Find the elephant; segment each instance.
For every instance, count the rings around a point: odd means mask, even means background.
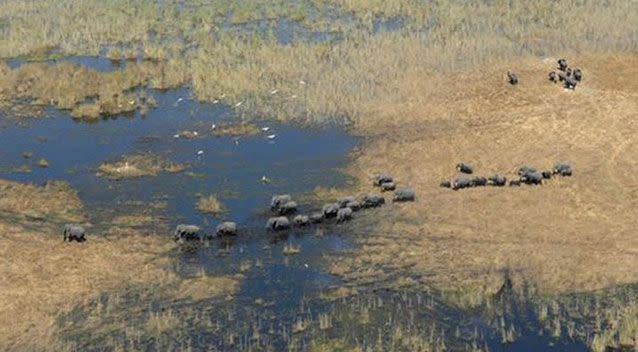
[[[293,218],[293,222],[295,226],[302,227],[308,225],[310,222],[310,218],[306,215],[297,215]]]
[[[281,195],[276,195],[272,197],[271,202],[271,210],[273,211],[277,211],[283,205],[291,201],[292,201],[292,197],[288,194],[285,194]]]
[[[558,69],[561,71],[565,71],[567,69],[568,65],[566,59],[562,58],[558,60]]]
[[[551,179],[552,176],[552,172],[550,171],[543,171],[541,172],[543,179]]]
[[[462,173],[468,174],[472,174],[473,172],[473,168],[471,165],[463,163],[458,163],[456,166],[456,170]]]
[[[557,163],[552,170],[553,174],[558,174],[562,176],[572,176],[572,169],[570,165],[565,163]]]
[[[382,192],[387,191],[394,191],[396,188],[396,186],[394,182],[385,182],[380,185],[380,187]]]
[[[489,178],[489,183],[494,186],[501,187],[506,185],[507,183],[507,178],[501,175],[497,174]]]
[[[381,186],[381,184],[394,181],[392,177],[389,175],[385,174],[381,174],[374,177],[374,186],[378,186],[377,187]]]
[[[362,205],[363,208],[372,208],[379,207],[385,204],[385,200],[386,199],[381,196],[373,195],[367,195],[363,197]]]
[[[217,236],[236,236],[237,234],[237,226],[235,222],[223,222],[217,226],[216,231]]]
[[[518,173],[519,176],[521,176],[526,173],[533,173],[537,172],[536,168],[527,166],[522,166],[524,167],[519,168]]]
[[[439,185],[440,187],[445,188],[450,188],[452,187],[452,183],[449,181],[442,181]]]
[[[488,181],[485,177],[477,176],[478,177],[474,177],[471,181],[472,186],[475,187],[482,186],[486,186],[488,182]]]
[[[580,82],[582,79],[582,70],[578,68],[573,71],[573,76],[576,81]]]
[[[325,218],[329,218],[336,217],[338,212],[341,207],[336,203],[334,203],[330,204],[325,204],[322,210],[325,217]]]
[[[557,83],[558,79],[557,75],[555,71],[551,71],[548,75],[549,82],[550,81],[554,83]]]
[[[287,217],[282,216],[280,217],[272,217],[268,219],[267,223],[266,228],[273,231],[277,231],[286,230],[290,228],[290,222]]]
[[[361,203],[358,201],[354,200],[346,204],[346,207],[351,209],[356,212],[357,211],[361,209]]]
[[[176,227],[174,234],[175,241],[179,241],[181,242],[186,241],[197,240],[201,240],[202,236],[201,235],[201,230],[198,226],[194,225],[189,225],[181,224]]]
[[[512,72],[508,71],[507,74],[507,79],[509,84],[513,85],[517,85],[518,83],[518,78],[516,74]]]
[[[278,210],[279,215],[284,215],[294,213],[297,211],[297,203],[293,201],[290,201],[280,206]]]
[[[339,223],[347,221],[352,219],[352,215],[353,213],[352,209],[351,209],[347,207],[339,209],[339,210],[337,214],[337,222]]]
[[[64,241],[73,242],[71,241],[81,242],[79,243],[86,241],[86,234],[84,229],[82,226],[70,224],[65,224],[63,232],[64,237]]]
[[[395,202],[404,202],[415,201],[416,196],[414,191],[410,189],[400,189],[402,190],[397,190],[394,195],[393,200]]]
[[[340,198],[336,203],[340,206],[338,207],[343,208],[347,206],[347,204],[352,202],[356,201],[356,198],[352,196],[345,196],[347,197]]]
[[[310,222],[316,224],[323,222],[324,216],[323,212],[313,212],[309,217]]]
[[[509,182],[509,186],[512,187],[520,187],[521,185],[521,181],[519,180],[512,180]]]
[[[531,185],[542,185],[543,176],[542,173],[538,172],[527,172],[520,176],[520,181],[523,183]]]
[[[455,180],[452,186],[453,190],[457,190],[461,189],[470,188],[472,185],[472,183],[470,179],[466,177],[460,177]]]

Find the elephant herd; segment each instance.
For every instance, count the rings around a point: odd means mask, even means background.
[[[325,204],[322,208],[307,214],[298,214],[298,203],[288,194],[281,194],[272,196],[270,204],[270,211],[274,215],[267,219],[265,228],[269,231],[276,232],[288,230],[294,227],[301,228],[326,222],[333,221],[338,224],[351,220],[356,212],[366,209],[381,207],[386,203],[386,199],[381,195],[369,194],[358,199],[352,196],[343,197],[332,203]],[[415,192],[410,189],[397,189],[392,177],[387,175],[377,175],[374,180],[374,185],[384,192],[394,190],[393,202],[408,202],[416,200]],[[197,225],[182,225],[177,226],[174,233],[174,239],[179,242],[207,239],[214,236],[205,236]],[[215,233],[216,237],[234,236],[238,234],[237,225],[232,222],[224,222],[218,226]]]
[[[563,88],[574,90],[577,84],[582,81],[583,77],[583,73],[580,68],[576,68],[572,69],[568,64],[566,59],[562,58],[557,61],[558,65],[556,68],[557,72],[553,70],[548,73],[548,80],[553,83],[563,82]],[[508,70],[507,75],[507,82],[512,85],[516,85],[519,83],[518,76],[514,73]]]
[[[525,166],[518,169],[518,179],[513,179],[509,181],[509,186],[515,187],[523,185],[542,185],[543,180],[551,179],[554,175],[565,177],[572,176],[572,169],[570,165],[566,163],[557,163],[551,170],[539,171],[533,167]],[[442,181],[440,184],[441,187],[457,190],[475,187],[490,186],[502,187],[507,185],[508,181],[506,177],[500,174],[497,174],[487,178],[480,176],[471,177],[467,176],[462,176],[458,177],[452,181]],[[470,175],[474,173],[472,165],[464,163],[459,163],[456,167],[457,171],[463,174]]]

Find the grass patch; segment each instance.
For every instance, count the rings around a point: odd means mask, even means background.
[[[101,177],[117,180],[143,177],[156,176],[161,172],[177,173],[184,170],[185,166],[179,164],[168,162],[156,156],[148,154],[141,154],[122,157],[120,161],[109,163],[103,163],[98,169],[97,175]]]
[[[258,127],[252,124],[246,123],[240,123],[238,124],[230,124],[219,126],[213,131],[213,135],[217,137],[229,137],[252,136],[257,135],[260,131]]]
[[[209,196],[200,198],[196,205],[197,209],[201,212],[215,216],[219,215],[224,211],[224,207],[220,201],[219,201],[215,195],[211,195]]]

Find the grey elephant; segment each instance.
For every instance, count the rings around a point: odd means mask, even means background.
[[[497,174],[488,178],[489,183],[494,186],[501,187],[506,185],[507,183],[507,179],[506,177],[499,174]]]
[[[69,242],[75,241],[80,243],[86,241],[86,234],[84,229],[82,226],[70,224],[66,224],[63,229],[64,241]]]
[[[298,207],[297,203],[293,201],[289,201],[279,207],[278,212],[281,215],[291,214],[296,212]]]
[[[310,222],[316,224],[323,222],[324,218],[324,213],[322,212],[313,212],[309,217]]]
[[[216,231],[217,236],[223,237],[224,236],[236,236],[238,232],[237,231],[237,225],[235,222],[231,222],[227,221],[228,222],[223,222],[217,226]]]
[[[387,191],[394,191],[396,188],[396,184],[393,182],[385,182],[380,185],[380,188],[382,192]]]
[[[415,201],[416,197],[414,190],[410,189],[400,189],[402,190],[397,190],[394,195],[393,200],[395,202],[410,202]]]
[[[521,183],[524,183],[530,185],[542,185],[543,177],[542,173],[538,172],[528,172],[521,175],[520,179]]]
[[[381,196],[375,195],[368,195],[364,196],[361,204],[362,208],[373,208],[382,206],[385,202],[385,198]]]
[[[331,203],[333,204],[325,204],[322,210],[325,217],[325,218],[329,218],[336,217],[338,212],[340,208],[339,204],[335,203]]]
[[[271,200],[271,210],[273,211],[277,211],[283,205],[291,201],[292,201],[292,197],[288,194],[284,194],[282,195],[274,195]]]
[[[537,172],[537,169],[533,167],[528,166],[524,166],[520,168],[519,167],[518,174],[519,176],[523,176],[521,175],[528,173],[533,173]]]
[[[346,208],[347,207],[351,209],[356,212],[357,210],[358,212],[361,208],[361,204],[359,201],[355,200],[352,201],[346,204]]]
[[[471,180],[471,183],[473,187],[486,186],[488,182],[488,181],[485,177],[479,176],[475,177]]]
[[[471,165],[461,162],[456,165],[456,170],[459,172],[467,174],[472,174],[473,172],[473,168]]]
[[[296,215],[293,219],[293,224],[298,227],[301,227],[306,226],[310,224],[310,220],[309,216],[299,214],[301,215]]]
[[[340,206],[338,207],[342,208],[346,207],[348,203],[350,203],[356,201],[356,198],[352,196],[341,197],[336,203]]]
[[[552,172],[550,171],[542,171],[541,173],[544,179],[551,179],[552,177]]]
[[[337,222],[339,223],[347,221],[352,219],[353,212],[351,208],[346,207],[346,208],[340,208],[337,214]]]
[[[562,58],[558,60],[558,69],[562,71],[565,71],[567,69],[568,65],[566,59]]]
[[[470,179],[466,177],[461,177],[456,179],[453,183],[452,188],[454,190],[469,188],[473,185]]]
[[[381,184],[391,182],[393,182],[393,180],[392,176],[385,174],[381,174],[374,177],[374,186],[378,186],[377,187],[381,186]]]
[[[290,222],[287,217],[282,216],[280,217],[272,217],[267,221],[266,228],[273,231],[279,231],[286,230],[290,228]]]
[[[582,70],[578,68],[573,71],[573,76],[576,81],[580,82],[582,79]]]
[[[552,170],[553,174],[558,174],[562,176],[572,176],[572,169],[570,165],[566,163],[557,163]]]
[[[441,181],[439,185],[439,187],[446,188],[450,188],[452,187],[452,183],[449,181]]]
[[[175,241],[179,241],[181,242],[186,241],[199,240],[202,238],[201,234],[201,230],[198,226],[194,225],[189,225],[181,224],[177,225],[174,233],[174,237]]]

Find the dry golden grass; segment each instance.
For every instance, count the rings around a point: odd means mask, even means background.
[[[196,207],[200,212],[216,216],[224,212],[224,207],[220,201],[219,201],[215,195],[211,195],[209,196],[200,198],[196,205]]]
[[[128,232],[114,236],[100,237],[88,231],[89,240],[82,244],[63,242],[60,230],[63,223],[85,221],[82,205],[72,189],[61,183],[50,183],[43,187],[38,187],[0,180],[0,262],[0,350],[40,350],[57,349],[59,335],[57,317],[77,306],[87,303],[99,295],[132,287],[140,289],[161,285],[160,291],[171,299],[200,299],[230,295],[236,290],[239,278],[209,277],[183,280],[174,273],[169,252],[175,248],[173,242],[154,236],[142,236],[137,232]]]
[[[502,269],[510,268],[537,286],[542,293],[553,293],[589,290],[638,281],[638,270],[634,270],[638,255],[638,242],[634,235],[638,220],[632,215],[638,204],[638,153],[635,122],[638,112],[638,82],[626,78],[638,76],[638,58],[635,54],[569,57],[574,65],[585,69],[585,80],[571,93],[547,81],[546,74],[555,64],[555,60],[518,60],[486,70],[436,76],[425,82],[407,82],[415,98],[402,104],[387,104],[372,118],[364,120],[354,126],[374,137],[355,156],[351,171],[365,189],[373,172],[388,172],[401,182],[416,189],[419,200],[413,204],[388,206],[380,215],[379,221],[361,241],[361,248],[351,260],[342,262],[335,270],[354,280],[382,280],[400,272],[444,290],[480,290],[479,296],[496,292],[502,282]],[[549,169],[556,161],[569,161],[575,169],[574,177],[553,179],[541,187],[500,188],[479,188],[456,192],[437,187],[440,181],[455,176],[454,165],[460,161],[472,162],[477,173],[487,176],[497,172],[512,177],[516,168],[526,164]],[[504,74],[509,67],[519,73],[520,83],[515,88],[506,84]]]
[[[122,157],[122,160],[112,163],[103,163],[98,169],[97,176],[113,179],[122,179],[143,177],[152,176],[156,176],[161,172],[165,172],[176,173],[184,170],[185,166],[179,164],[168,162],[156,156],[149,154],[141,154]]]
[[[243,123],[237,124],[231,124],[219,126],[213,131],[213,135],[217,137],[230,137],[251,136],[255,135],[259,133],[259,128],[253,124]]]

